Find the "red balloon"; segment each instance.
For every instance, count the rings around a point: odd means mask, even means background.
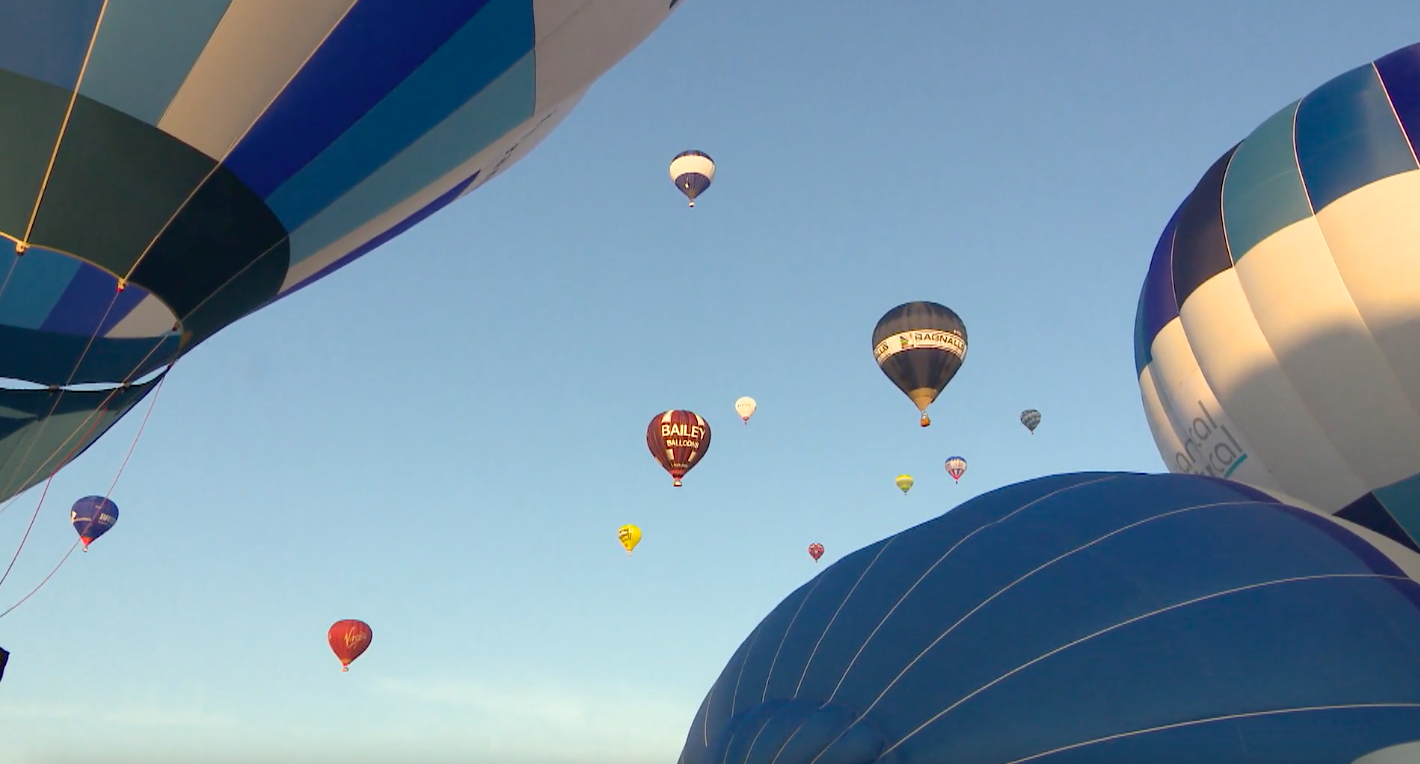
[[[331,626],[328,632],[328,641],[331,648],[342,664],[342,672],[348,671],[348,665],[366,651],[372,641],[372,630],[365,622],[353,619],[345,619],[337,622]]]
[[[809,555],[817,562],[824,553],[825,550],[823,545],[819,543],[811,543],[808,548]]]
[[[680,487],[685,474],[703,458],[710,444],[711,432],[705,420],[693,412],[681,410],[669,410],[653,418],[647,428],[647,445],[652,454],[673,479],[673,486]]]

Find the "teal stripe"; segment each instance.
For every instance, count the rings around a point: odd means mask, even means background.
[[[402,153],[298,229],[291,235],[291,264],[296,264],[426,188],[533,116],[535,106],[536,72],[535,53],[530,53],[488,87]]]
[[[230,4],[230,0],[127,0],[108,4],[80,90],[81,94],[155,126],[169,106]]]
[[[1223,475],[1222,478],[1229,478],[1238,467],[1246,460],[1248,455],[1244,453],[1241,457],[1235,459],[1233,463]]]
[[[448,117],[530,53],[535,41],[532,5],[526,0],[494,0],[447,41],[440,49],[312,161],[267,197],[267,204],[289,230],[295,230]]]
[[[0,324],[29,329],[40,329],[82,265],[77,259],[36,247],[30,249],[16,264],[8,286],[0,297]]]
[[[1420,543],[1420,473],[1380,489],[1374,490],[1373,494],[1411,538]]]
[[[1223,219],[1230,252],[1235,263],[1260,242],[1291,224],[1310,217],[1312,213],[1298,165],[1293,140],[1294,117],[1300,100],[1279,111],[1257,128],[1240,145],[1230,162],[1223,185]]]

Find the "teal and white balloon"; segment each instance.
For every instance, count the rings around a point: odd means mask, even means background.
[[[1135,357],[1143,405],[1160,454],[1171,471],[1228,477],[1312,509],[1350,519],[1416,550],[1420,541],[1420,161],[1420,45],[1412,45],[1341,75],[1279,111],[1214,163],[1169,221],[1159,241],[1140,296],[1136,320]]]

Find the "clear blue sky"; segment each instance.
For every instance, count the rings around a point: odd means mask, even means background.
[[[674,762],[699,701],[740,641],[775,603],[817,572],[804,547],[817,540],[828,548],[821,565],[993,488],[1043,474],[1084,469],[1163,471],[1139,406],[1130,339],[1138,289],[1159,229],[1210,163],[1272,112],[1333,76],[1420,38],[1420,5],[1408,0],[1235,0],[946,3],[688,0],[651,38],[602,79],[554,136],[500,178],[329,279],[231,327],[178,363],[113,497],[123,510],[117,527],[0,625],[0,643],[15,654],[0,693],[0,762],[213,762]],[[957,309],[970,331],[969,359],[921,429],[913,406],[874,366],[869,334],[886,309],[923,298]],[[109,485],[142,419],[142,406],[54,482],[24,556],[0,592],[0,610],[27,591],[73,542],[67,504]],[[701,412],[715,432],[708,455],[677,490],[645,450],[644,425],[671,406]],[[689,211],[665,173],[671,156],[687,148],[705,149],[719,164],[715,186]],[[343,675],[324,641],[332,621],[364,618],[375,633],[372,649]],[[39,491],[0,516],[0,551],[14,551]],[[646,536],[630,560],[614,538],[620,524],[639,523]],[[731,410],[738,395],[757,397],[760,411],[746,428]],[[971,464],[959,486],[944,473],[943,459],[960,452]],[[1034,437],[1016,419],[1026,406],[1045,413]],[[900,471],[918,478],[907,498],[892,485]]]

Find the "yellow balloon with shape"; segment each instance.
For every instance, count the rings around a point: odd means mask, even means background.
[[[642,538],[642,533],[639,527],[635,525],[625,525],[618,530],[617,537],[626,550],[629,557],[632,551]]]

